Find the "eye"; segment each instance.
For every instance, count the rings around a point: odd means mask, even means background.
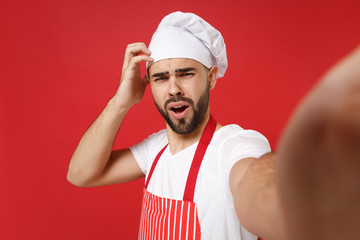
[[[155,82],[158,81],[166,80],[168,78],[166,76],[162,76],[162,77],[155,78],[154,80]]]
[[[180,77],[189,77],[194,75],[194,73],[188,72],[184,73],[182,73],[181,72]]]

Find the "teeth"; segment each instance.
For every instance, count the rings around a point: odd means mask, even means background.
[[[181,106],[173,107],[174,109],[178,109],[186,106],[183,106],[185,105]]]

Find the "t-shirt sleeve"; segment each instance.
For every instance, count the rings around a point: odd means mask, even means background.
[[[147,174],[155,158],[157,153],[166,145],[167,141],[167,139],[166,130],[162,130],[149,136],[148,138],[141,142],[130,147],[130,149],[144,175],[148,175]]]
[[[257,158],[271,151],[270,145],[267,139],[263,135],[256,131],[252,130],[245,130],[234,137],[233,142],[237,145],[231,150],[231,154],[229,164],[230,169],[237,161],[242,159],[252,157]]]
[[[235,163],[242,159],[252,157],[257,158],[271,151],[270,145],[267,139],[263,135],[256,131],[252,130],[243,130],[235,134],[224,142],[221,152],[224,154],[225,161],[224,162],[225,166],[224,166],[226,186],[228,186],[226,191],[229,198],[233,201],[232,196],[229,185],[229,177],[231,169]]]

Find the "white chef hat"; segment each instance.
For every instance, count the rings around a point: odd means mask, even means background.
[[[147,68],[153,63],[164,59],[175,58],[186,58],[193,59],[201,63],[206,67],[209,68],[216,64],[219,70],[218,77],[224,76],[227,66],[227,59],[225,43],[221,33],[200,17],[192,13],[185,13],[177,11],[170,14],[164,17],[152,37],[149,48],[152,53],[151,56],[154,60],[153,62],[147,64]]]

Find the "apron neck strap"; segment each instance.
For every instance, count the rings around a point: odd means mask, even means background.
[[[200,166],[208,146],[209,145],[215,131],[217,123],[211,115],[210,114],[210,118],[203,132],[197,147],[188,176],[186,185],[183,198],[184,201],[188,201],[193,202],[194,195],[196,182]]]
[[[145,183],[145,189],[147,189],[149,182],[156,166],[159,159],[164,151],[168,145],[167,143],[159,152],[154,160]]]
[[[189,172],[184,193],[183,200],[186,201],[193,202],[195,188],[197,177],[199,170],[200,166],[206,151],[209,144],[215,131],[217,123],[210,114],[210,118],[203,132],[198,144],[191,166]],[[145,189],[147,189],[150,180],[158,161],[168,145],[167,143],[160,151],[157,155],[152,165],[145,183]]]

